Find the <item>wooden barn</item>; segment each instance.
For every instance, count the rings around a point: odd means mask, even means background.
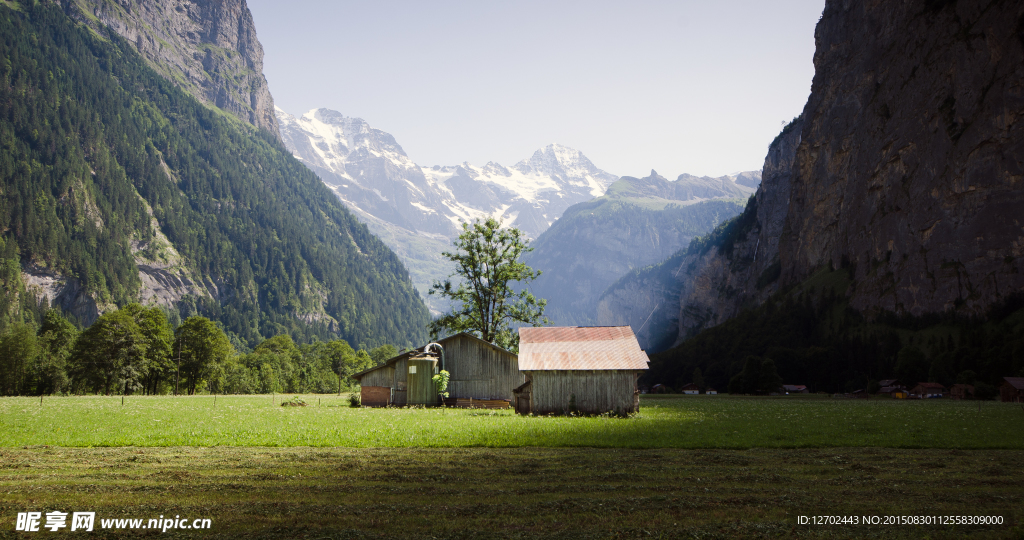
[[[1005,377],[1002,383],[999,387],[1001,402],[1024,402],[1024,377]]]
[[[700,393],[699,387],[693,383],[689,383],[681,388],[681,392],[684,394],[696,395]]]
[[[442,368],[450,373],[448,389],[451,402],[461,404],[472,399],[482,406],[492,407],[498,402],[507,407],[513,398],[512,389],[522,384],[526,377],[520,372],[516,355],[467,333],[461,333],[438,341],[443,349],[443,355],[429,356],[425,354],[424,347],[403,353],[374,368],[352,375],[361,384],[362,405],[370,406],[436,405],[440,403],[438,395],[431,393],[423,380],[429,381]],[[436,347],[430,347],[430,353],[436,352]]]
[[[598,414],[608,412],[627,414],[637,412],[639,408],[638,378],[648,367],[649,358],[640,348],[635,336],[629,326],[617,327],[544,327],[519,329],[520,341],[519,368],[525,375],[525,382],[515,390],[515,406],[518,413],[525,414],[571,413]]]

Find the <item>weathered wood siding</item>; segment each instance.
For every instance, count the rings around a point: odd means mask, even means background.
[[[561,413],[568,412],[571,396],[575,395],[575,406],[580,413],[597,414],[608,412],[629,413],[636,412],[634,398],[637,378],[641,372],[618,370],[552,370],[550,371],[531,371],[530,402],[530,409],[535,414]]]
[[[393,386],[395,389],[393,401],[393,405],[400,406],[405,406],[407,402],[408,359],[408,357],[404,357],[394,363],[394,377]]]
[[[441,342],[445,352],[444,367],[450,374],[448,391],[451,398],[493,399],[513,399],[512,390],[525,382],[525,375],[519,371],[517,356],[470,337],[458,335]]]
[[[457,335],[439,341],[444,348],[444,367],[450,374],[448,390],[450,398],[470,398],[484,400],[502,399],[509,400],[513,399],[512,390],[526,381],[525,375],[518,370],[518,358],[513,354],[469,336]],[[366,373],[361,377],[360,384],[364,386],[385,386],[394,389],[392,405],[403,406],[408,403],[408,365],[409,353],[386,365]]]
[[[360,381],[360,386],[378,386],[393,387],[395,374],[395,370],[393,366],[383,366],[380,368],[365,374]]]

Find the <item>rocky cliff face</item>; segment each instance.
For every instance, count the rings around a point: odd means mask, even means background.
[[[853,277],[846,292],[852,306],[870,319],[884,312],[908,315],[951,312],[982,316],[990,306],[1024,289],[1024,127],[1024,27],[1024,5],[1012,1],[936,2],[857,2],[828,0],[816,31],[815,78],[803,114],[771,146],[756,199],[756,219],[736,228],[726,245],[719,243],[674,262],[683,270],[677,279],[652,271],[621,283],[601,301],[609,322],[642,324],[647,310],[679,290],[676,342],[736,315],[744,307],[759,305],[779,288],[799,284],[823,268],[846,268]]]
[[[263,72],[263,48],[257,38],[254,22],[245,0],[57,0],[69,15],[95,27],[99,24],[108,26],[136,47],[154,69],[204,103],[230,113],[247,123],[272,132],[279,138],[272,97]]]
[[[970,314],[982,314],[987,307],[1024,287],[1024,121],[1024,4],[1012,1],[933,2],[857,2],[828,0],[816,31],[815,77],[804,113],[803,139],[797,151],[790,209],[780,247],[784,283],[799,282],[820,266],[855,266],[850,304],[870,316],[883,310],[912,315],[955,310]]]

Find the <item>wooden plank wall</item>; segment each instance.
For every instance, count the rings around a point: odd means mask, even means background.
[[[513,399],[512,390],[525,382],[525,374],[519,371],[517,357],[474,338],[458,335],[441,341],[445,353],[444,367],[450,374],[448,391],[451,398],[469,398],[485,400],[509,400]],[[389,366],[383,366],[364,375],[361,381],[362,386],[387,386],[395,389],[393,405],[402,406],[407,404],[408,356],[404,356]]]
[[[445,352],[444,367],[450,374],[449,389],[450,397],[457,398],[492,399],[512,399],[512,389],[525,382],[525,375],[519,371],[517,356],[490,346],[478,340],[464,336],[456,336],[442,342]]]
[[[393,386],[395,389],[393,405],[400,406],[405,406],[407,402],[408,357],[404,357],[394,363],[394,375]]]
[[[638,371],[611,370],[553,370],[551,371],[531,371],[531,409],[534,414],[562,413],[568,411],[570,396],[575,395],[576,408],[580,412],[590,414],[598,414],[610,411],[628,413],[634,412],[634,395]]]
[[[392,387],[393,385],[395,374],[395,370],[393,366],[384,366],[373,371],[366,373],[362,378],[360,382],[360,386],[381,386]]]

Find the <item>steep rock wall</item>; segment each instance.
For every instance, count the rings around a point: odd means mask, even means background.
[[[804,113],[803,140],[797,152],[790,210],[780,244],[783,282],[797,283],[822,266],[855,266],[854,282],[848,292],[852,306],[870,316],[885,311],[912,315],[953,310],[980,315],[992,304],[1024,288],[1024,125],[1024,18],[1024,3],[1009,1],[942,1],[859,2],[828,0],[816,31],[815,77]]]
[[[136,47],[154,69],[206,104],[228,112],[245,122],[269,131],[280,139],[271,93],[263,73],[263,48],[258,40],[252,15],[244,0],[58,0],[68,14],[95,27],[97,22],[108,26]]]

